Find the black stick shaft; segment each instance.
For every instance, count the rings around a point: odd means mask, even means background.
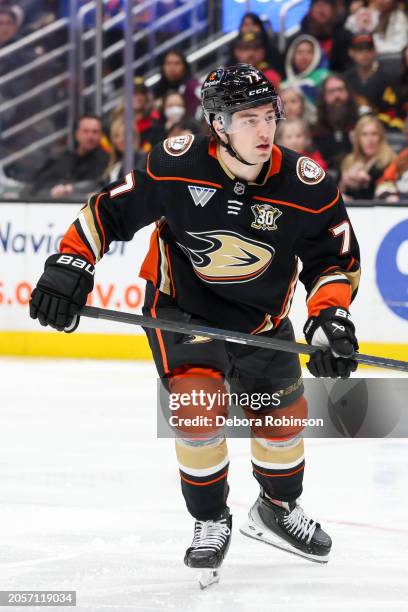
[[[155,319],[141,315],[88,306],[84,306],[79,313],[80,316],[119,322],[167,331],[207,337],[225,341],[299,354],[311,355],[320,347],[275,338],[265,337],[193,324],[163,319]],[[354,356],[358,362],[362,364],[408,372],[408,362],[358,353]]]

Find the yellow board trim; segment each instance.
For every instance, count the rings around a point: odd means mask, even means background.
[[[0,331],[0,355],[21,356],[100,359],[151,360],[152,358],[147,339],[144,335],[132,335],[77,333],[69,334],[53,332],[4,331]],[[392,343],[362,343],[360,345],[360,352],[369,354],[403,360],[408,360],[408,344]],[[308,356],[300,356],[303,367],[308,360]]]
[[[147,339],[144,335],[134,335],[75,333],[69,334],[53,332],[0,331],[0,355],[21,356],[102,359],[148,360],[152,358]]]

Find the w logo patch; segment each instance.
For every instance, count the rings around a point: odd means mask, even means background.
[[[188,188],[194,202],[196,206],[204,207],[208,202],[217,190],[216,189],[196,186],[189,185]]]

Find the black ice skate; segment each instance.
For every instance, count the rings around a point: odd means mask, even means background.
[[[284,503],[280,506],[272,502],[262,491],[257,500],[250,510],[247,523],[239,529],[245,535],[317,562],[324,563],[328,561],[332,543],[330,536],[322,530],[320,524],[307,517],[302,508],[295,502]]]
[[[199,577],[199,582],[202,589],[214,583],[219,581],[219,569],[227,553],[230,544],[232,527],[232,518],[228,506],[217,520],[200,521],[196,519],[194,531],[194,537],[191,545],[187,550],[185,555],[184,562],[188,567],[201,569],[204,570]]]

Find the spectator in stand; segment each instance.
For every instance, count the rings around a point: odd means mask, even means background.
[[[328,61],[318,42],[314,37],[307,35],[300,35],[290,45],[287,52],[285,64],[286,79],[282,85],[294,85],[300,88],[309,101],[315,102],[318,92],[318,88],[329,73],[327,67]]]
[[[388,128],[403,129],[403,123],[397,116],[397,109],[396,82],[389,76],[384,68],[379,64],[372,34],[360,33],[353,36],[349,53],[353,61],[354,66],[347,71],[344,75],[355,96],[361,110],[365,111],[369,107]]]
[[[406,14],[398,5],[398,0],[373,0],[373,6],[378,12],[378,24],[373,36],[376,49],[379,54],[398,53],[408,44],[408,19]]]
[[[126,148],[126,126],[122,117],[118,117],[111,123],[110,130],[111,153],[108,166],[103,176],[103,182],[112,182],[125,175],[123,162]],[[146,154],[140,150],[140,136],[137,131],[133,131],[134,151],[133,168],[138,169],[144,169],[146,165]]]
[[[177,123],[179,123],[182,119],[186,117],[187,112],[185,99],[181,94],[176,91],[169,91],[164,95],[160,118],[152,135],[152,141],[154,145],[166,138],[169,130]]]
[[[176,91],[183,95],[186,103],[188,116],[196,117],[196,113],[200,112],[200,91],[201,87],[199,81],[191,76],[191,72],[190,67],[183,53],[176,50],[171,50],[166,53],[163,59],[161,67],[161,77],[158,83],[154,86],[153,93],[155,100],[161,105],[165,94],[169,91]]]
[[[287,85],[281,85],[279,89],[280,96],[284,106],[285,112],[285,117],[288,119],[296,119],[298,118],[304,120],[309,127],[315,124],[316,120],[316,108],[314,104],[307,100],[304,94],[297,86]]]
[[[101,147],[102,133],[102,123],[99,117],[91,115],[84,115],[79,120],[75,135],[75,150],[65,150],[58,159],[49,159],[36,175],[34,180],[28,188],[28,195],[51,198],[57,200],[68,198],[85,197],[91,192],[96,190],[108,164],[109,156]]]
[[[278,87],[281,79],[280,74],[270,66],[266,60],[266,48],[261,35],[254,32],[247,32],[239,35],[233,43],[231,60],[228,64],[244,63],[253,65],[263,72],[268,79],[273,83],[275,87]]]
[[[317,122],[313,132],[313,138],[314,146],[319,150],[326,161],[333,176],[337,181],[339,175],[341,163],[345,155],[351,152],[350,132],[353,130],[358,119],[358,108],[351,91],[345,79],[340,75],[331,75],[323,82],[317,103]]]
[[[397,85],[397,113],[398,117],[404,121],[408,118],[408,44],[404,49],[402,53],[402,67],[400,76]]]
[[[19,21],[15,11],[12,10],[12,8],[5,6],[0,6],[0,49],[4,48],[8,45],[13,43],[18,39],[19,27]]]
[[[134,120],[134,128],[140,137],[140,150],[148,154],[152,147],[152,139],[161,113],[153,106],[153,99],[151,94],[142,77],[136,77],[134,80],[133,104]],[[124,122],[124,98],[111,114],[111,124],[116,118],[121,118]]]
[[[133,96],[133,105],[135,125],[135,129],[140,136],[140,148],[142,151],[149,152],[152,147],[152,141],[151,139],[160,114],[154,107],[152,97],[147,87],[144,83],[142,77],[136,77],[134,81],[135,84]]]
[[[402,200],[408,200],[408,146],[407,146],[389,166],[387,166],[377,183],[375,191],[375,196],[381,198],[390,203]],[[408,119],[405,121],[405,128],[404,130],[408,145]]]
[[[306,123],[302,119],[296,118],[298,119],[287,119],[278,123],[278,126],[275,139],[277,144],[293,150],[301,155],[309,157],[319,164],[325,171],[328,170],[328,165],[322,157],[319,151],[313,148],[312,144],[310,131]]]
[[[12,100],[18,96],[28,91],[32,88],[32,84],[30,74],[26,73],[18,77],[2,83],[2,77],[34,60],[35,56],[34,52],[30,49],[18,49],[0,58],[0,103]],[[8,46],[19,40],[20,33],[18,19],[14,11],[6,7],[0,7],[0,50],[7,49]],[[24,119],[30,114],[32,114],[32,105],[25,104],[23,108],[21,105],[15,105],[6,111],[3,111],[0,115],[0,121],[1,129],[4,130],[19,121]]]
[[[373,33],[378,24],[378,11],[365,5],[366,2],[360,1],[354,1],[350,6],[349,15],[346,20],[344,25],[345,29],[349,31],[353,34],[362,33]]]
[[[15,14],[16,20],[18,28],[20,28],[23,22],[24,18],[24,12],[21,6],[13,0],[0,0],[0,9],[5,9],[9,10]]]
[[[189,119],[184,119],[179,122],[173,125],[168,132],[166,136],[168,138],[182,136],[190,134],[196,135],[202,133],[200,125],[197,121]]]
[[[341,168],[340,190],[349,199],[373,199],[375,190],[375,184],[382,175],[386,167],[397,157],[386,141],[384,127],[376,117],[367,115],[360,118],[353,133],[353,148],[351,153],[344,158]]]
[[[351,35],[338,20],[337,15],[336,0],[313,0],[308,12],[303,19],[301,23],[301,28],[292,39],[300,34],[307,34],[317,39],[321,48],[323,53],[328,57],[330,70],[335,71],[342,72],[345,68],[349,61],[347,51],[349,44]]]
[[[271,68],[277,72],[282,76],[284,71],[284,63],[282,55],[278,49],[276,41],[271,28],[267,29],[265,22],[255,13],[250,12],[243,15],[239,28],[239,34],[245,34],[249,32],[252,32],[258,35],[262,40],[262,44],[265,50],[265,60]]]

